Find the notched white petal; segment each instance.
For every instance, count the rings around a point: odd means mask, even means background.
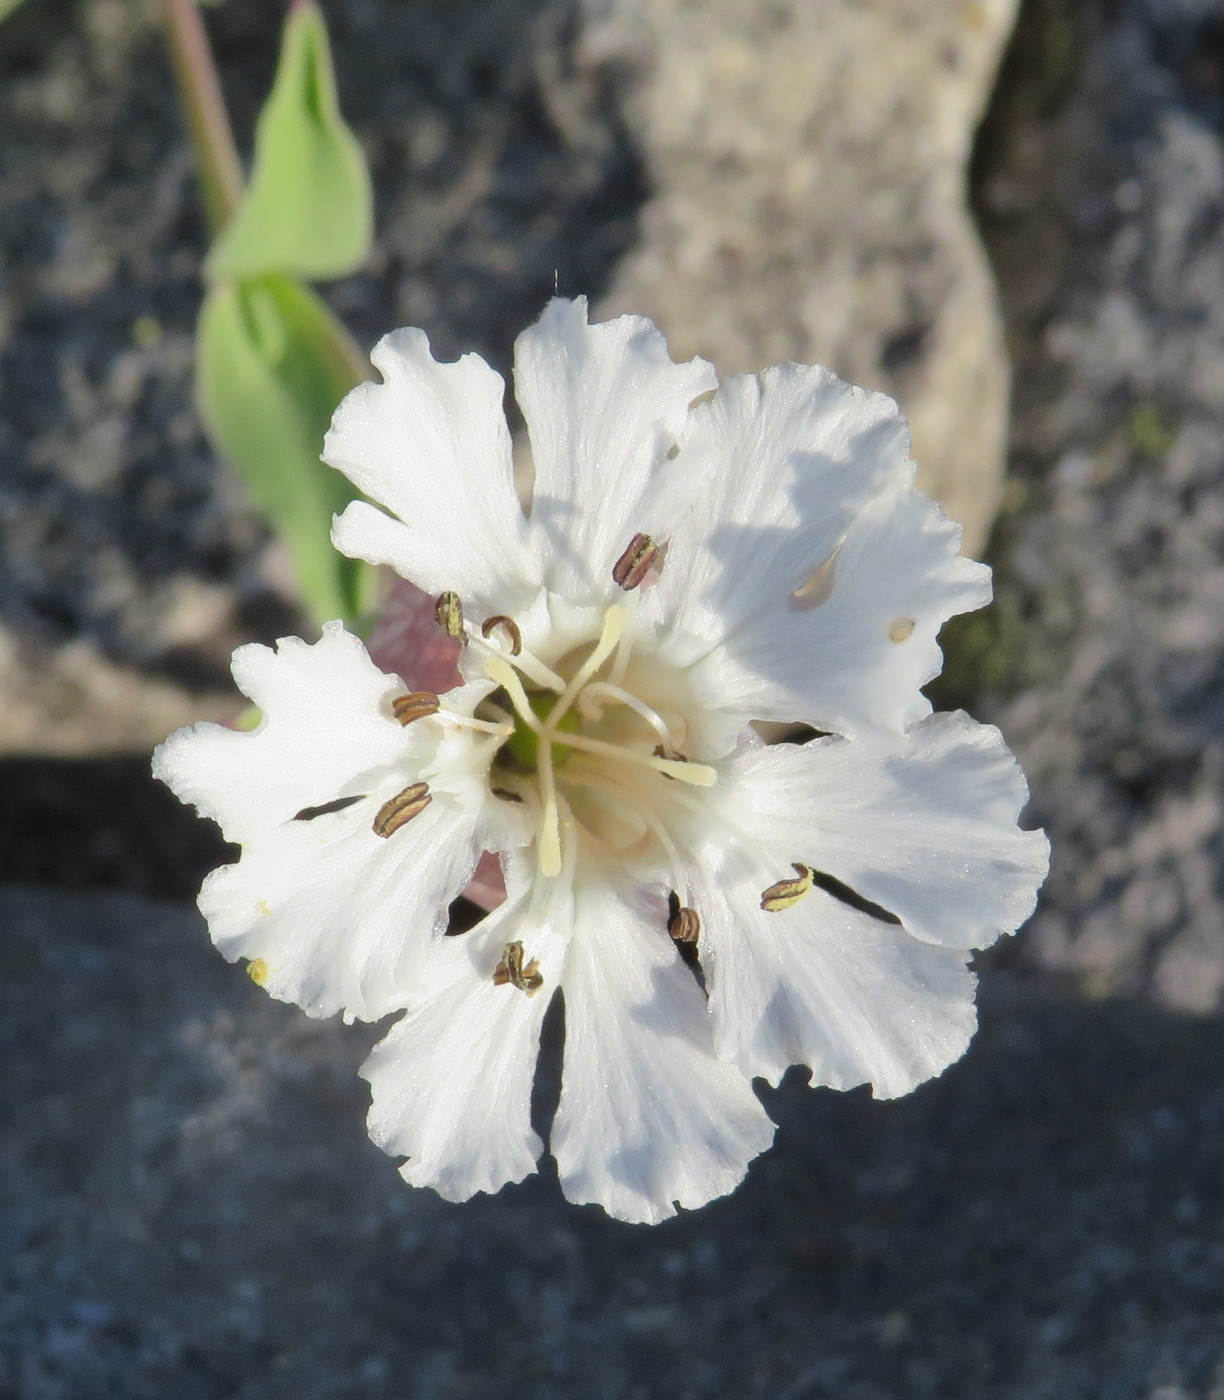
[[[813,1083],[843,1090],[867,1083],[879,1099],[902,1096],[962,1056],[975,1030],[974,977],[967,967],[967,953],[919,943],[900,926],[871,917],[818,890],[783,914],[769,914],[756,907],[751,887],[741,886],[724,902],[706,913],[703,948],[718,1051],[744,1071],[776,1084],[792,1063],[811,1067]]]
[[[1018,928],[1031,913],[1048,866],[1048,843],[1043,833],[1021,829],[1017,822],[1029,795],[1024,777],[997,729],[979,724],[960,712],[931,716],[900,737],[865,735],[853,740],[825,738],[806,745],[745,749],[735,756],[723,790],[729,811],[749,839],[796,854],[902,920],[909,931],[924,941],[959,948],[983,948]]]
[[[314,1017],[342,1013],[349,1019],[373,1020],[404,1005],[422,975],[431,946],[444,930],[449,904],[468,882],[479,855],[479,800],[475,793],[466,804],[451,794],[419,807],[414,818],[378,833],[371,828],[385,806],[377,792],[342,810],[284,823],[245,846],[241,860],[212,872],[202,887],[199,903],[217,947],[229,960],[248,959],[261,964],[263,985],[274,997],[296,1003]]]
[[[657,469],[686,432],[691,403],[717,384],[712,366],[698,359],[677,365],[671,360],[662,334],[645,318],[627,316],[589,325],[585,298],[551,301],[538,322],[518,337],[515,353],[515,392],[527,424],[535,473],[530,525],[549,561],[547,582],[574,603],[606,597],[611,570],[636,532],[636,507]]]
[[[529,945],[555,987],[565,942],[553,932],[526,923],[520,899],[513,898],[470,933],[442,941],[423,993],[371,1054],[361,1072],[371,1085],[370,1137],[390,1155],[406,1157],[400,1173],[411,1185],[431,1187],[448,1200],[463,1200],[478,1192],[492,1192],[533,1172],[543,1146],[530,1124],[530,1100],[541,1027],[551,996],[524,996],[513,987],[496,982],[494,974],[508,941]]]
[[[921,493],[907,488],[889,491],[862,505],[840,543],[831,576],[816,586],[811,603],[788,593],[776,581],[760,590],[750,623],[728,633],[709,661],[710,684],[718,686],[732,704],[760,719],[807,723],[818,729],[849,735],[874,732],[899,734],[932,710],[921,690],[943,667],[938,632],[950,617],[985,606],[991,595],[989,568],[958,554],[961,530]]]
[[[814,574],[832,559],[845,532],[863,505],[881,492],[911,482],[913,474],[905,425],[893,400],[848,385],[824,368],[790,364],[724,381],[714,398],[694,410],[685,445],[654,481],[639,528],[669,542],[669,566],[657,590],[675,625],[699,637],[719,638],[755,628],[758,612],[792,599],[813,584]]]
[[[276,823],[289,820],[304,809],[321,806],[352,791],[351,783],[364,772],[392,761],[404,751],[405,737],[387,717],[387,698],[403,685],[374,666],[359,640],[337,623],[328,623],[320,640],[311,646],[297,638],[280,639],[275,649],[255,644],[240,647],[233,656],[233,673],[239,689],[261,710],[262,720],[254,731],[242,732],[205,722],[171,735],[153,755],[153,772],[181,798],[218,823],[228,840],[244,843]]]
[[[504,382],[477,354],[467,354],[451,364],[434,360],[424,331],[405,328],[383,338],[370,356],[384,382],[359,385],[340,404],[324,443],[323,459],[346,475],[364,494],[399,518],[395,521],[361,501],[349,506],[337,522],[333,540],[344,553],[389,565],[432,595],[453,587],[470,600],[488,601],[513,590],[538,586],[539,574],[526,543],[526,526],[513,484],[510,437],[503,410]]]
[[[655,1223],[675,1213],[676,1205],[694,1209],[735,1188],[751,1160],[771,1143],[774,1128],[743,1075],[714,1056],[709,1019],[700,989],[662,929],[667,919],[663,908],[634,911],[608,891],[590,891],[579,907],[579,927],[565,972],[565,1042],[562,1093],[550,1141],[565,1193],[572,1202],[600,1204],[612,1216],[632,1222]]]

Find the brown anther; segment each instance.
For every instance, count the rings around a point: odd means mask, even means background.
[[[675,942],[693,945],[697,943],[701,928],[700,916],[691,907],[679,906],[670,917],[668,923],[668,932]]]
[[[677,751],[668,749],[661,743],[656,745],[652,752],[654,757],[673,762],[689,762],[687,756]],[[662,776],[671,781],[675,781],[675,775],[667,772],[662,772]]]
[[[435,692],[419,691],[396,697],[391,703],[394,716],[402,726],[406,726],[419,719],[436,714],[440,707],[440,698]]]
[[[502,956],[492,975],[493,984],[498,986],[510,984],[532,997],[542,986],[544,979],[539,969],[538,961],[534,958],[524,964],[524,947],[521,941],[513,941],[504,946]]]
[[[435,602],[435,619],[439,627],[450,637],[457,640],[462,640],[464,633],[464,624],[462,604],[458,594],[449,590],[439,595]]]
[[[761,909],[770,912],[780,912],[794,906],[811,891],[814,882],[811,868],[799,863],[792,863],[798,878],[780,881],[767,888],[762,894],[760,904]]]
[[[492,795],[502,800],[522,804],[524,800],[520,793],[501,787],[492,787],[491,790]]]
[[[659,556],[660,550],[650,536],[638,532],[633,538],[612,569],[612,580],[625,591],[631,591],[641,584]]]
[[[501,630],[506,636],[510,645],[510,654],[516,656],[520,654],[522,647],[521,633],[516,623],[511,618],[504,615],[495,615],[486,619],[481,628],[481,635],[487,640],[495,630]]]
[[[372,828],[375,834],[383,838],[388,838],[424,810],[433,801],[426,783],[418,782],[408,786],[381,806],[373,821]]]

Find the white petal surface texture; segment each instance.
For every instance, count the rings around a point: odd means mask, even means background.
[[[760,882],[745,880],[718,899],[713,889],[702,902],[704,951],[718,1051],[746,1073],[776,1084],[791,1064],[810,1066],[812,1083],[842,1090],[870,1083],[877,1098],[892,1098],[907,1093],[961,1057],[975,1029],[974,976],[966,967],[967,953],[919,943],[902,928],[861,912],[816,888],[792,908],[771,914],[759,909]]]
[[[201,890],[199,904],[217,946],[229,960],[251,959],[261,984],[276,998],[294,1002],[315,1017],[343,1013],[347,1019],[374,1020],[401,1006],[421,976],[432,942],[445,929],[447,908],[471,877],[480,851],[475,838],[476,812],[459,797],[434,790],[427,809],[387,841],[373,834],[372,821],[382,802],[404,785],[396,781],[343,811],[274,828],[245,848],[241,861],[212,872]]]
[[[205,723],[172,736],[155,754],[154,771],[184,799],[219,822],[226,837],[244,846],[240,861],[212,872],[201,889],[200,906],[214,940],[228,959],[250,959],[253,973],[274,997],[295,1002],[312,1015],[375,1019],[404,1003],[404,989],[420,973],[432,939],[444,929],[447,906],[465,884],[477,861],[485,786],[465,760],[471,745],[468,732],[400,726],[389,704],[405,687],[373,666],[357,639],[331,623],[317,645],[284,639],[277,650],[251,645],[235,653],[234,678],[265,713],[259,728],[248,734]],[[372,827],[383,804],[421,777],[429,780],[430,801],[418,815],[384,839]],[[466,704],[489,688],[470,688]]]
[[[303,809],[328,803],[347,793],[346,784],[357,775],[392,760],[404,748],[404,733],[387,721],[386,701],[404,686],[374,667],[359,640],[337,623],[329,623],[321,640],[312,646],[295,637],[282,639],[275,649],[253,643],[236,649],[231,664],[236,685],[264,713],[259,729],[248,734],[205,722],[179,731],[161,744],[154,757],[154,773],[181,798],[218,823],[227,840],[242,844],[276,823],[288,821]]]
[[[400,1174],[411,1184],[431,1187],[448,1200],[463,1200],[478,1192],[492,1192],[533,1172],[543,1147],[530,1122],[530,1104],[541,1026],[555,989],[569,933],[568,922],[533,919],[521,899],[511,899],[471,933],[443,940],[418,1001],[371,1054],[361,1072],[371,1085],[370,1135],[377,1145],[392,1155],[407,1157]],[[522,941],[529,959],[536,960],[545,985],[532,996],[509,984],[496,985],[492,977],[508,941]]]
[[[527,425],[535,473],[531,520],[549,562],[547,583],[575,603],[605,597],[611,568],[639,529],[639,503],[651,477],[684,435],[692,402],[717,384],[712,366],[698,359],[679,365],[672,363],[663,337],[649,320],[627,316],[596,325],[588,325],[586,299],[552,301],[538,322],[518,337],[515,353],[515,391]]]
[[[565,1044],[561,1097],[550,1141],[565,1194],[573,1202],[598,1204],[618,1219],[653,1224],[675,1213],[676,1205],[694,1209],[735,1188],[753,1158],[771,1144],[774,1128],[744,1076],[714,1056],[710,1021],[701,989],[665,934],[666,908],[634,908],[607,889],[590,891],[579,900],[577,931],[565,973]]]
[[[738,821],[760,843],[838,879],[863,898],[883,907],[920,940],[963,949],[984,948],[1028,919],[1048,866],[1048,842],[1042,832],[1022,830],[1016,822],[1028,798],[1027,783],[997,730],[957,713],[929,716],[901,737],[872,736],[853,741],[830,737],[807,744],[744,748],[734,761],[727,791]]]
[[[913,488],[908,432],[893,400],[846,384],[824,369],[786,364],[760,375],[727,380],[713,400],[695,409],[691,431],[656,492],[645,526],[671,541],[659,593],[675,627],[719,643],[717,681],[729,703],[759,719],[807,722],[820,729],[846,733],[874,727],[896,732],[931,709],[919,689],[941,669],[937,635],[944,620],[989,602],[989,570],[956,554],[961,532]],[[671,483],[681,478],[687,495]]]
[[[346,475],[362,492],[398,518],[393,520],[362,501],[351,504],[337,522],[333,540],[343,553],[388,565],[432,595],[454,589],[471,599],[490,600],[539,583],[537,566],[532,566],[526,544],[526,522],[514,491],[510,439],[503,406],[504,382],[479,356],[470,353],[451,364],[434,360],[425,332],[410,329],[394,332],[381,340],[370,357],[384,380],[356,387],[340,405],[324,444],[323,459]]]
[[[788,364],[718,384],[703,360],[675,364],[655,326],[635,316],[591,324],[585,300],[554,300],[515,344],[514,381],[535,477],[526,509],[515,492],[502,378],[475,355],[439,364],[421,331],[395,331],[373,353],[384,382],[358,387],[338,409],[324,455],[365,493],[333,526],[341,550],[397,569],[417,600],[394,661],[414,687],[374,666],[357,640],[332,623],[319,642],[239,649],[234,675],[266,716],[249,735],[202,724],[171,738],[157,753],[155,771],[242,846],[241,860],[210,875],[199,899],[216,943],[271,993],[318,1015],[400,1016],[362,1070],[371,1087],[370,1133],[411,1182],[456,1200],[521,1181],[550,1150],[566,1195],[629,1222],[655,1223],[733,1190],[775,1133],[752,1085],[806,1065],[814,1084],[896,1097],[942,1071],[965,1051],[976,1024],[971,952],[1016,929],[1032,910],[1049,854],[1044,836],[1018,826],[1027,788],[999,733],[960,714],[934,715],[922,688],[939,671],[941,623],[989,600],[989,570],[958,555],[959,529],[915,489],[907,428],[894,403],[817,367]],[[546,1144],[531,1123],[532,1088],[545,1025],[564,1035],[559,1102]],[[466,933],[449,934],[448,909],[481,861],[484,901],[505,900]],[[765,745],[757,721],[810,725],[819,734],[804,744]],[[414,688],[464,678],[444,695]]]

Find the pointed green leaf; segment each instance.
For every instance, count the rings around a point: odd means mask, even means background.
[[[317,621],[355,616],[361,604],[359,567],[334,549],[329,540],[332,515],[343,508],[355,494],[345,478],[318,460],[324,435],[339,399],[363,377],[361,354],[326,305],[303,284],[282,275],[251,280],[217,282],[207,293],[198,329],[197,388],[202,418],[215,445],[241,472],[251,495],[289,551],[306,604]]]
[[[235,215],[220,234],[209,255],[205,270],[211,278],[256,276],[283,271],[313,280],[348,274],[366,259],[371,245],[373,213],[370,177],[361,149],[339,113],[326,29],[320,10],[312,0],[298,1],[287,16],[275,83],[257,126],[254,161],[249,187]]]

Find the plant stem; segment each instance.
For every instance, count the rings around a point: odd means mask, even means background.
[[[243,192],[243,175],[211,49],[196,0],[160,0],[171,59],[181,103],[191,139],[198,178],[211,231],[215,235],[234,213]]]

